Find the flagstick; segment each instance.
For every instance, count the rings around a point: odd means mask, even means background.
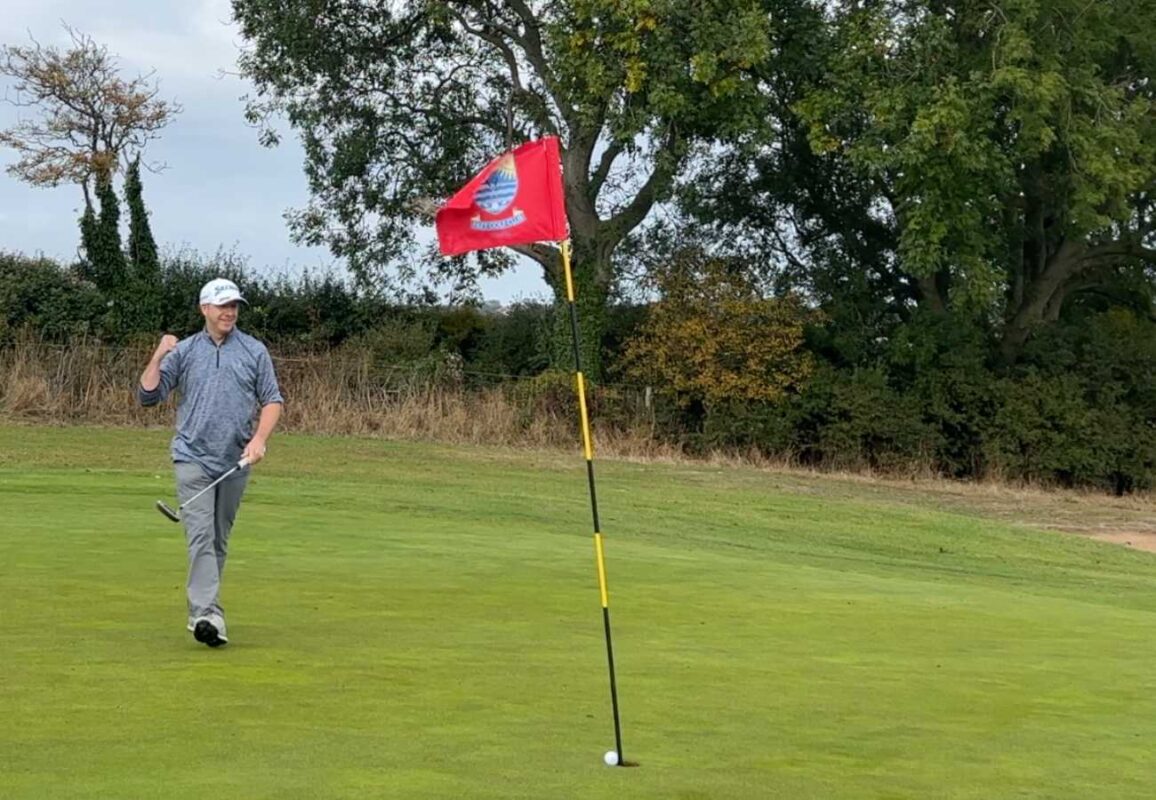
[[[576,377],[576,388],[578,397],[593,521],[595,549],[608,662],[610,687],[618,765],[625,765],[622,743],[609,607],[609,598],[602,537],[599,519],[593,461],[593,448],[586,399],[585,382],[582,370],[579,342],[580,338],[573,280],[570,259],[570,240],[561,241],[561,249],[572,334],[572,340]]]

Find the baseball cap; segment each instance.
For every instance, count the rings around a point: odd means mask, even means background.
[[[239,289],[235,283],[225,278],[217,278],[206,283],[201,289],[199,303],[202,305],[207,304],[218,306],[234,302],[247,302],[240,293]]]

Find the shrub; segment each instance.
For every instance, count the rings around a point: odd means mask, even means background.
[[[44,339],[61,340],[76,336],[98,334],[102,329],[107,308],[105,299],[93,285],[80,279],[76,272],[47,259],[27,257],[10,253],[0,253],[0,342],[10,341],[21,331],[31,332]]]

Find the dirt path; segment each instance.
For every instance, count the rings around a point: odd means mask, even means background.
[[[1156,553],[1156,527],[1146,527],[1134,526],[1130,528],[1121,528],[1109,526],[1097,528],[1084,527],[1080,528],[1058,527],[1052,529],[1069,533],[1086,536],[1093,539],[1129,547],[1138,550]]]
[[[1001,485],[973,484],[936,480],[903,481],[849,476],[801,479],[799,489],[819,494],[884,498],[894,502],[946,511],[979,515],[1010,524],[1086,537],[1156,554],[1156,495],[1121,497],[1072,491],[1015,488]]]

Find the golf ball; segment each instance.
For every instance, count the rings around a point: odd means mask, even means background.
[[[611,766],[615,766],[619,764],[619,758],[617,752],[613,750],[610,750],[605,753],[603,758],[606,765]]]

